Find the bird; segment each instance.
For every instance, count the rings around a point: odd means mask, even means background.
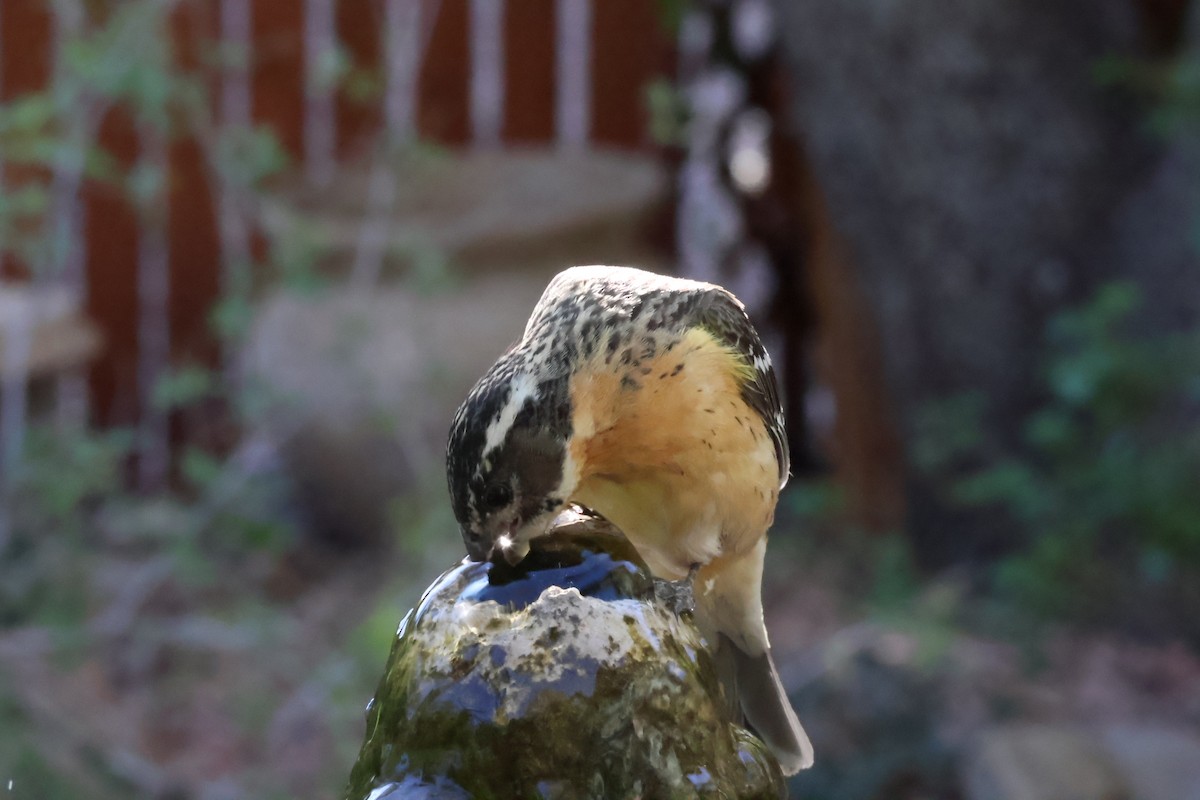
[[[779,495],[789,476],[789,456],[782,405],[772,362],[741,301],[721,286],[627,267],[579,265],[558,273],[546,287],[521,336],[477,382],[453,417],[447,447],[447,475],[453,509],[470,558],[480,561],[500,557],[515,565],[529,552],[530,540],[547,534],[556,516],[570,505],[579,505],[609,520],[632,544],[656,578],[692,587],[697,623],[716,640],[718,654],[732,664],[732,690],[743,715],[774,754],[788,776],[813,764],[813,748],[789,701],[773,661],[760,597],[767,536]]]

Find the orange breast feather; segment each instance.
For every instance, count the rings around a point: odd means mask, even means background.
[[[760,417],[741,400],[740,387],[746,368],[735,355],[702,330],[691,330],[675,346],[634,367],[605,364],[602,357],[571,379],[574,429],[571,454],[579,471],[579,483],[573,499],[604,515],[625,533],[661,578],[680,578],[692,563],[704,564],[723,554],[739,553],[754,545],[770,525],[779,487],[773,446]]]

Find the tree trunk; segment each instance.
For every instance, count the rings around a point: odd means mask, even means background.
[[[985,445],[995,454],[1020,452],[1019,421],[1039,402],[1038,353],[1047,316],[1109,278],[1158,269],[1130,256],[1154,237],[1152,226],[1125,225],[1138,178],[1162,156],[1160,146],[1139,134],[1142,114],[1094,77],[1097,64],[1106,57],[1136,55],[1139,39],[1136,9],[1129,0],[1071,0],[1060,2],[993,0],[947,3],[937,0],[809,0],[799,3],[776,0],[789,67],[793,120],[805,138],[810,165],[839,236],[843,238],[882,345],[882,368],[904,453],[907,491],[907,527],[925,564],[932,566],[989,555],[1011,542],[1012,527],[997,515],[963,515],[946,496],[950,475],[916,469],[914,454],[922,436],[920,421],[938,401],[973,391],[985,398]],[[1168,301],[1196,311],[1200,290]],[[1151,217],[1163,209],[1166,192],[1149,201]]]

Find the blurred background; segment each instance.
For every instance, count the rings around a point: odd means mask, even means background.
[[[340,792],[363,736],[363,717],[400,617],[462,552],[442,478],[445,430],[465,391],[519,331],[550,275],[573,263],[627,264],[724,283],[745,301],[781,367],[795,470],[777,514],[764,598],[777,661],[817,747],[819,765],[792,782],[796,798],[1120,798],[1200,798],[1200,6],[1188,0],[860,0],[1,0],[0,8],[0,791],[14,798],[321,798]]]

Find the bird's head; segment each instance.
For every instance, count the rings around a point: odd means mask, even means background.
[[[485,561],[498,553],[514,565],[528,553],[530,540],[544,534],[569,498],[565,482],[569,417],[552,386],[539,386],[533,376],[513,369],[502,361],[480,381],[460,408],[452,423],[447,452],[447,474],[453,509],[470,558]]]

